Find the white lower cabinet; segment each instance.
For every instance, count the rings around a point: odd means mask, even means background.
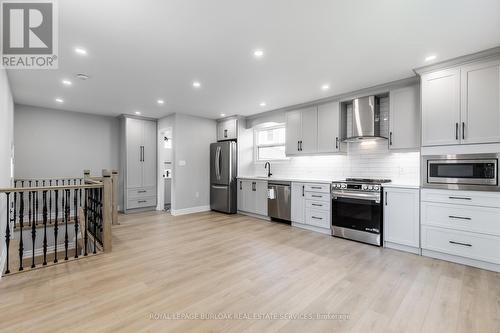
[[[267,216],[268,212],[267,205],[267,201],[268,197],[267,192],[267,181],[258,180],[254,180],[238,179],[238,210],[240,211],[258,215]]]
[[[422,216],[421,223],[421,246],[423,255],[442,259],[500,272],[500,192],[462,191],[423,189],[422,193],[421,212]]]
[[[330,188],[330,184],[300,183],[292,183],[291,212],[292,225],[298,227],[323,233],[330,234],[331,209]]]
[[[420,238],[419,227],[420,223],[419,206],[420,189],[416,188],[384,188],[384,209],[383,213],[384,217],[383,233],[384,239],[384,246],[415,253],[420,253]]]

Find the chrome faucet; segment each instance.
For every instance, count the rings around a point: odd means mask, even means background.
[[[271,177],[272,176],[271,169],[271,165],[269,161],[265,163],[265,168],[268,172],[267,177]]]

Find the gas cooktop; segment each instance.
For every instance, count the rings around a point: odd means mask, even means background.
[[[379,184],[388,183],[392,181],[389,179],[378,179],[360,178],[346,178],[346,182],[360,183],[364,183]]]

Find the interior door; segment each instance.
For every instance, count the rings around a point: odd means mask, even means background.
[[[143,187],[155,187],[157,180],[157,157],[157,127],[156,122],[150,121],[143,121],[143,150],[142,157],[143,161],[142,176]]]
[[[450,69],[424,75],[423,74],[421,83],[422,105],[422,142],[423,146],[429,146],[455,144],[460,143],[460,123],[460,69]]]
[[[463,143],[485,143],[500,142],[500,61],[494,61],[485,63],[471,65],[462,67],[462,111],[461,138]]]
[[[126,156],[127,166],[126,171],[127,187],[130,188],[142,187],[142,152],[143,128],[142,121],[137,119],[128,118],[125,120],[126,132]]]
[[[300,149],[300,153],[313,153],[317,152],[318,128],[318,118],[317,107],[315,106],[302,110],[302,135]]]

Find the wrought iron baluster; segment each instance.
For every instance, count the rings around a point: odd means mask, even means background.
[[[43,224],[44,228],[43,249],[43,266],[47,265],[47,217],[48,213],[47,204],[47,191],[45,190],[42,195],[43,199]]]
[[[74,225],[75,231],[75,258],[78,258],[78,229],[79,225],[78,208],[78,189],[75,189],[74,192],[74,219],[75,227]],[[76,181],[75,179],[75,183],[76,185]]]
[[[69,198],[70,190],[66,189],[65,192],[65,217],[65,238],[64,242],[65,248],[65,260],[68,260],[68,229],[69,209],[69,204],[70,200]]]
[[[28,225],[31,226],[32,214],[32,199],[31,201],[32,194],[30,190],[29,194],[28,203],[29,210],[28,215],[29,219],[28,221]]]
[[[84,249],[84,256],[87,256],[88,254],[87,250],[88,238],[88,229],[87,231],[88,225],[88,191],[86,188],[84,191],[84,196],[85,200],[84,205]]]
[[[20,230],[19,251],[19,260],[20,262],[19,271],[23,271],[23,254],[24,250],[23,245],[23,238],[24,218],[24,192],[20,192],[20,203],[19,216]]]
[[[49,224],[52,224],[53,217],[52,216],[52,192],[50,189],[49,194]],[[49,180],[49,186],[52,187],[52,180]]]
[[[5,236],[6,242],[6,267],[5,274],[9,274],[10,273],[9,266],[9,258],[10,252],[9,254],[10,236],[10,197],[9,199],[10,193],[6,191],[7,201],[7,219]]]
[[[37,213],[33,216],[35,216],[34,220],[36,224],[37,225],[38,225],[39,215],[39,199],[38,195],[39,191],[36,191],[35,194],[36,199],[35,202],[35,211]],[[40,182],[36,181],[36,187],[38,187],[39,183]]]
[[[97,209],[96,204],[96,198],[98,193],[96,188],[95,190],[94,188],[94,194],[92,202],[93,204],[93,219],[94,245],[93,252],[95,255],[97,251],[96,250],[97,228],[97,217],[98,219],[96,212]]]
[[[13,216],[13,228],[16,229],[17,210],[17,192],[14,192],[14,201]],[[17,183],[16,181],[15,183]]]
[[[55,211],[54,230],[54,263],[58,262],[57,254],[58,236],[58,226],[59,208],[58,210],[59,204],[59,191],[57,188],[55,191]],[[55,182],[58,183],[58,181]]]
[[[35,262],[35,247],[36,235],[36,231],[35,218],[34,218],[31,225],[32,229],[31,231],[32,239],[32,263],[31,268],[35,268],[36,267]],[[33,193],[32,197],[35,198],[35,191],[33,191]],[[34,216],[35,214],[35,210],[33,215]]]

